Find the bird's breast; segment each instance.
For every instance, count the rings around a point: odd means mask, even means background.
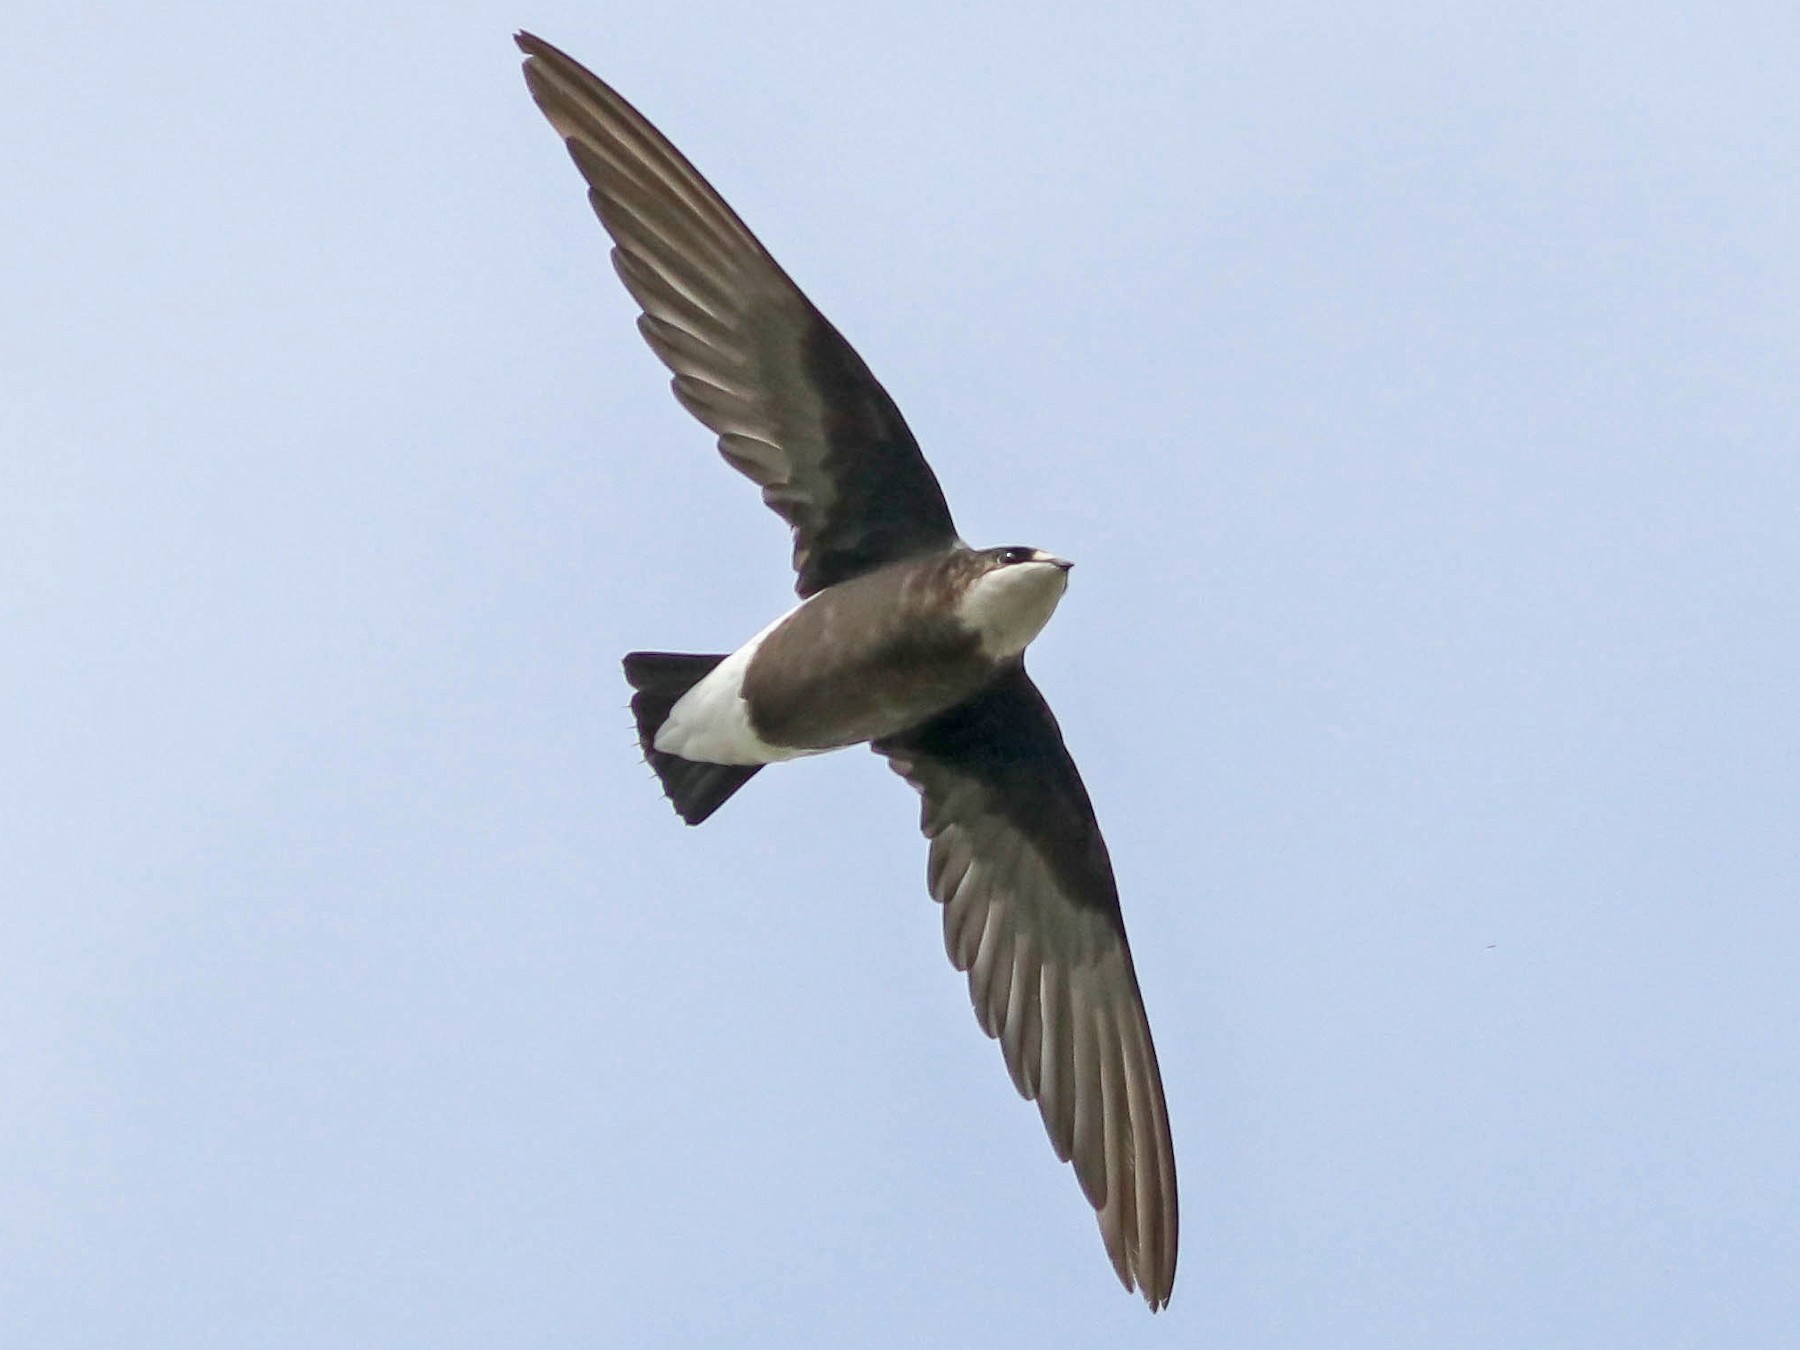
[[[873,577],[866,586],[849,583],[818,594],[784,620],[758,647],[744,674],[742,690],[749,718],[758,735],[771,744],[813,750],[850,745],[900,733],[971,697],[993,677],[996,665],[981,650],[979,639],[927,595],[897,579]]]

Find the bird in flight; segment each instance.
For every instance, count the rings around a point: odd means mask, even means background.
[[[1178,1213],[1174,1159],[1160,1074],[1122,920],[1114,874],[1089,798],[1048,706],[1024,668],[1023,655],[1063,596],[1071,563],[1032,547],[971,548],[960,538],[939,485],[895,404],[859,357],[684,156],[614,90],[550,43],[518,33],[528,88],[587,182],[591,205],[614,242],[612,264],[640,310],[641,335],[671,372],[676,400],[716,435],[724,459],[761,487],[763,499],[791,528],[799,604],[727,656],[636,652],[623,659],[643,753],[686,823],[703,822],[766,764],[867,743],[921,794],[929,892],[943,907],[947,953],[967,978],[976,1015],[1024,1097],[1036,1101],[1056,1155],[1072,1163],[1119,1279],[1159,1310],[1169,1300],[1176,1266]]]

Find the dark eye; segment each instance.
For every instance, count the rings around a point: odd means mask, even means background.
[[[1000,551],[1000,563],[1007,565],[1019,564],[1031,561],[1034,556],[1034,550],[1022,547],[1009,547]]]

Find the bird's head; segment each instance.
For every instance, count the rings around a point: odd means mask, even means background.
[[[1034,547],[1008,546],[974,552],[964,588],[956,608],[959,621],[979,635],[984,653],[998,660],[1020,654],[1045,626],[1066,588],[1071,563]]]

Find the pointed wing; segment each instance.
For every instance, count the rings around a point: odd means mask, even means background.
[[[894,403],[847,342],[809,302],[723,200],[659,132],[605,83],[554,47],[524,32],[518,35],[528,87],[589,185],[592,206],[616,245],[611,256],[619,276],[643,311],[638,328],[671,372],[676,399],[717,436],[725,460],[763,487],[763,498],[793,529],[797,591],[804,596],[906,556],[953,542],[957,535],[940,487]]]
[[[953,964],[967,972],[976,1016],[988,1035],[999,1039],[1014,1082],[1026,1099],[1035,1099],[1058,1157],[1072,1161],[1084,1192],[1096,1209],[1105,1245],[1121,1280],[1158,1308],[1169,1299],[1176,1264],[1178,1212],[1174,1158],[1158,1066],[1125,935],[1111,865],[1087,794],[1048,706],[1020,665],[978,697],[907,734],[874,744],[922,794],[930,892],[944,907],[946,945]]]

